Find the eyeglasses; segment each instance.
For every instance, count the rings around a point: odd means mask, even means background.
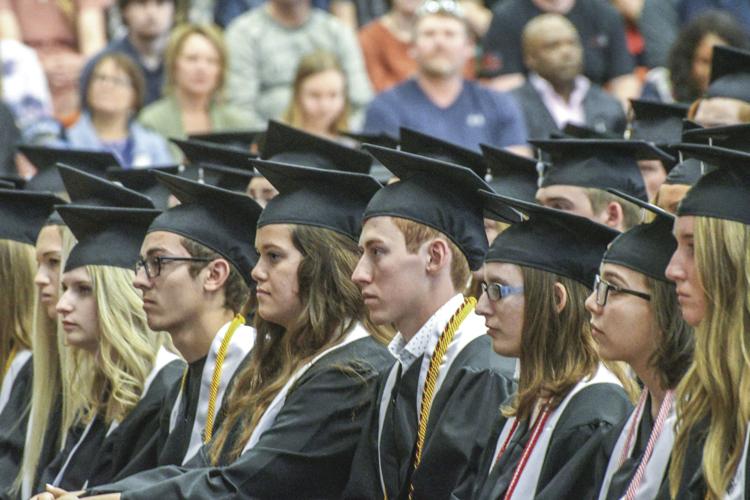
[[[417,16],[422,16],[430,14],[445,13],[452,15],[459,18],[464,18],[464,10],[458,1],[454,0],[426,0],[421,4],[417,10]]]
[[[179,261],[184,262],[209,262],[213,259],[208,258],[188,257],[156,256],[151,256],[153,257],[142,258],[137,261],[134,268],[136,276],[142,268],[149,279],[153,279],[159,276],[161,272],[163,263]]]
[[[92,81],[105,82],[121,87],[131,87],[132,83],[130,79],[125,77],[116,77],[103,74],[95,73],[92,76]]]
[[[488,298],[492,301],[498,301],[510,295],[522,293],[524,289],[523,286],[514,287],[497,283],[489,283],[482,281],[481,286],[482,292],[487,294]]]
[[[604,281],[598,274],[595,277],[594,290],[596,303],[600,306],[605,306],[606,304],[609,292],[611,290],[617,293],[622,293],[632,295],[643,299],[649,301],[651,300],[651,295],[646,293],[620,287]]]

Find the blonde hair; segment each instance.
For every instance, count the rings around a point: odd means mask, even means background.
[[[465,290],[471,277],[471,273],[467,258],[454,242],[441,232],[429,226],[407,219],[396,217],[392,217],[391,219],[404,236],[407,251],[410,253],[416,253],[422,244],[433,239],[442,238],[446,240],[453,256],[450,270],[451,280],[454,288],[457,292]]]
[[[18,350],[30,349],[31,345],[33,317],[37,298],[37,292],[34,283],[36,264],[34,247],[26,243],[5,239],[0,241],[0,302],[0,367],[2,374],[0,381],[4,378],[7,367]]]
[[[584,188],[588,196],[594,214],[598,214],[605,210],[610,202],[616,202],[622,207],[623,217],[623,222],[624,230],[628,230],[641,222],[642,216],[642,209],[636,205],[612,194],[602,189],[594,188]]]
[[[176,85],[176,63],[188,38],[192,35],[196,34],[204,37],[212,44],[218,53],[220,69],[219,79],[212,98],[221,98],[223,93],[227,75],[227,69],[228,53],[223,33],[216,26],[208,24],[204,25],[187,23],[179,25],[173,28],[165,51],[165,80],[163,90],[165,94],[172,94]]]
[[[218,464],[226,451],[230,459],[238,457],[266,409],[295,371],[318,353],[342,340],[357,321],[361,321],[373,338],[384,344],[394,335],[392,329],[373,325],[368,318],[359,289],[350,278],[357,263],[359,254],[356,243],[350,238],[332,230],[303,225],[291,225],[292,241],[303,257],[298,269],[299,295],[303,308],[301,314],[288,330],[264,320],[256,314],[255,321],[257,331],[256,342],[251,355],[251,360],[237,377],[237,382],[228,397],[227,416],[217,435],[210,445],[209,456],[213,464]],[[239,421],[244,424],[239,436],[232,442],[229,437]]]
[[[293,92],[287,108],[282,117],[283,122],[297,128],[304,128],[304,114],[300,102],[302,85],[310,77],[326,71],[334,70],[340,73],[344,82],[344,107],[340,115],[331,125],[328,132],[334,135],[338,135],[340,131],[349,129],[349,118],[351,111],[351,105],[348,97],[346,75],[336,55],[328,51],[317,50],[302,57],[298,65],[292,88]]]
[[[695,328],[695,349],[693,362],[677,389],[676,404],[677,414],[676,435],[669,472],[670,492],[673,497],[678,493],[689,440],[695,439],[698,426],[702,421],[709,421],[703,449],[702,469],[707,489],[707,498],[722,498],[742,457],[743,446],[750,416],[750,273],[750,226],[734,221],[697,216],[694,228],[695,266],[703,288],[706,304],[705,316]]]
[[[89,422],[97,415],[102,416],[106,425],[123,420],[139,401],[144,388],[145,380],[152,369],[158,350],[166,341],[165,333],[156,334],[149,329],[141,298],[132,284],[134,271],[112,266],[88,265],[86,269],[89,275],[96,300],[100,335],[93,376],[88,393],[84,395],[80,416],[83,421]],[[83,382],[79,376],[75,383]],[[88,357],[95,358],[87,351]]]

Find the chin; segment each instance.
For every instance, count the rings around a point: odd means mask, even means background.
[[[374,324],[379,325],[383,325],[390,324],[394,322],[394,318],[385,311],[381,310],[368,310],[368,314],[370,319]]]

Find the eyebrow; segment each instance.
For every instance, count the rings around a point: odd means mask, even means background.
[[[266,249],[273,248],[281,250],[284,250],[284,248],[274,243],[266,243],[260,246],[260,250],[264,250]]]
[[[367,248],[375,244],[383,244],[386,242],[382,239],[377,237],[373,237],[371,238],[366,240],[363,244],[359,245],[361,249],[362,248]]]
[[[602,276],[604,278],[610,280],[619,281],[620,283],[627,284],[627,280],[618,273],[614,271],[605,271]]]
[[[501,284],[506,285],[508,284],[508,280],[502,278],[495,275],[488,274],[486,277],[486,280],[488,283],[492,282],[496,282]]]
[[[162,247],[155,247],[157,248],[153,248],[149,249],[146,253],[146,256],[150,256],[158,252],[166,252],[166,249]]]

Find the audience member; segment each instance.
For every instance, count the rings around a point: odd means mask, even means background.
[[[693,103],[687,117],[705,128],[746,123],[750,122],[750,50],[735,49],[727,46],[716,45],[713,51],[710,82],[704,96]]]
[[[300,59],[307,52],[317,49],[327,50],[337,55],[347,76],[349,98],[355,113],[366,105],[371,97],[371,91],[359,46],[352,32],[331,15],[313,8],[310,0],[269,0],[265,4],[238,17],[228,28],[226,33],[229,52],[229,86],[230,98],[234,105],[245,114],[251,127],[263,127],[268,119],[280,117],[290,100],[294,75]]]
[[[149,104],[161,97],[164,77],[164,52],[174,19],[175,4],[176,0],[118,0],[117,5],[124,24],[127,30],[125,34],[114,39],[107,47],[103,53],[114,52],[122,52],[128,55],[138,63],[145,78],[146,84],[146,91],[144,104]],[[82,78],[84,87],[100,54],[86,65]]]
[[[484,52],[482,70],[483,74],[496,77],[492,83],[497,89],[506,90],[523,84],[525,70],[521,48],[521,33],[527,22],[541,13],[555,13],[563,15],[569,19],[579,32],[584,50],[584,74],[595,83],[605,86],[626,105],[627,97],[636,97],[641,89],[637,78],[633,76],[634,62],[627,49],[623,22],[617,11],[607,2],[599,0],[506,0],[495,8],[493,18],[483,43]]]
[[[0,175],[5,176],[15,174],[16,170],[14,161],[15,145],[20,139],[20,133],[15,123],[13,115],[9,107],[5,103],[0,101]]]
[[[396,137],[400,127],[407,127],[477,151],[480,143],[501,147],[514,147],[518,153],[527,153],[525,125],[521,111],[510,95],[495,92],[463,79],[463,68],[472,51],[469,30],[462,10],[456,2],[430,0],[419,10],[415,28],[414,53],[418,67],[416,76],[377,96],[368,108],[364,128],[366,133],[383,133]]]
[[[329,52],[317,51],[303,57],[300,61],[294,81],[292,97],[288,107],[283,116],[283,121],[292,126],[329,139],[339,139],[339,131],[349,130],[349,110],[350,106],[346,92],[346,77],[335,55]]]
[[[227,55],[222,33],[214,27],[186,24],[177,27],[173,30],[165,55],[166,78],[163,98],[151,104],[142,110],[139,117],[140,122],[165,137],[183,139],[192,134],[245,128],[246,124],[242,114],[225,103],[223,93],[225,80]]]
[[[556,14],[543,14],[530,21],[524,29],[522,37],[524,61],[530,72],[524,84],[512,92],[524,112],[529,136],[533,138],[547,138],[553,132],[561,130],[567,123],[587,126],[601,133],[613,132],[621,136],[625,130],[626,120],[624,112],[618,101],[582,74],[583,64],[583,49],[580,38],[573,24],[563,16]]]
[[[642,95],[643,99],[650,100],[691,102],[701,97],[708,88],[711,69],[713,46],[718,45],[727,45],[746,49],[750,44],[747,35],[740,24],[726,12],[711,11],[698,16],[680,31],[669,53],[667,67],[657,67],[647,73]]]
[[[134,119],[144,100],[145,86],[143,77],[136,63],[128,56],[121,53],[113,52],[101,56],[94,66],[89,80],[83,90],[85,96],[84,111],[78,121],[71,127],[66,130],[65,137],[67,144],[73,148],[111,151],[118,159],[122,165],[141,167],[171,163],[173,160],[165,140],[155,133],[138,124]]]
[[[112,0],[83,0],[62,2],[17,0],[0,0],[0,30],[5,38],[22,41],[36,50],[45,73],[51,92],[55,117],[66,126],[76,120],[79,107],[78,81],[85,59],[103,48],[106,43],[106,34],[104,10]]]

